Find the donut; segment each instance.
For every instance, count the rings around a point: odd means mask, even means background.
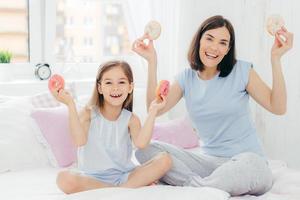
[[[159,84],[156,89],[156,95],[157,99],[161,99],[162,101],[162,97],[160,96],[167,96],[168,92],[169,92],[169,88],[170,84],[168,80],[161,80],[159,83]]]
[[[147,22],[149,23],[145,26],[144,33],[147,34],[148,34],[150,40],[155,40],[160,36],[161,32],[161,24],[160,26],[159,22],[152,20],[154,21]]]
[[[272,35],[273,37],[277,31],[281,29],[285,24],[283,18],[279,15],[272,15],[268,17],[267,21],[266,26],[268,33]]]
[[[52,75],[48,82],[48,87],[50,91],[53,91],[56,87],[59,90],[63,89],[65,84],[64,78],[61,75],[55,74],[53,75]]]

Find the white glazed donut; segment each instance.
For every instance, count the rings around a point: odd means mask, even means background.
[[[159,22],[155,21],[150,21],[146,26],[143,33],[148,34],[150,40],[154,40],[158,38],[160,36],[161,32],[161,24],[160,26]]]
[[[285,25],[283,18],[279,15],[272,15],[268,17],[266,27],[268,32],[273,36],[274,36],[277,31],[281,29],[281,27]]]

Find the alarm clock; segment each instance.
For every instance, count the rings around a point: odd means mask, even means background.
[[[36,65],[35,72],[35,76],[41,80],[46,80],[50,78],[51,74],[51,72],[50,65],[46,63],[39,63]]]

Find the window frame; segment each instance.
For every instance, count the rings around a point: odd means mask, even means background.
[[[11,63],[5,64],[7,68],[11,69],[13,75],[9,74],[8,76],[12,76],[13,80],[20,81],[24,79],[29,80],[27,79],[32,80],[35,78],[34,75],[34,68],[36,64],[42,61],[43,52],[42,33],[42,11],[42,6],[43,2],[39,0],[27,0],[28,6],[28,13],[28,48],[29,62],[21,63]]]
[[[99,62],[87,63],[82,63],[78,62],[70,63],[72,62],[67,63],[55,62],[55,55],[52,53],[54,48],[56,33],[56,1],[46,1],[45,2],[45,16],[45,20],[44,24],[52,25],[45,27],[45,47],[44,45],[45,59],[44,57],[45,62],[49,63],[52,68],[52,71],[56,72],[60,72],[64,69],[69,69],[76,68],[73,70],[81,72],[76,76],[70,78],[77,79],[92,79],[94,78],[100,63]],[[102,59],[103,61],[107,60],[116,59],[123,59],[132,61],[134,64],[141,61],[133,55],[122,55],[120,56],[103,56]]]
[[[100,63],[99,62],[91,63],[82,63],[78,62],[70,63],[55,63],[55,55],[53,52],[56,34],[56,0],[52,1],[46,0],[28,0],[28,16],[29,24],[28,22],[29,34],[29,62],[25,63],[10,63],[6,65],[12,70],[13,76],[13,80],[17,82],[24,81],[38,81],[34,74],[36,64],[43,62],[50,64],[52,73],[61,73],[65,69],[75,69],[75,76],[74,72],[66,76],[70,80],[90,80],[94,79],[96,73]],[[110,56],[103,56],[102,62],[113,59],[119,59],[126,60],[136,66],[141,64],[141,59],[135,55]],[[143,81],[135,82],[136,86],[145,88],[146,82]]]

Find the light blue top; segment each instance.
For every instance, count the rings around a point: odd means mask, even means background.
[[[183,92],[183,97],[185,98],[186,108],[202,142],[202,150],[209,155],[225,157],[231,157],[243,152],[253,152],[258,154],[264,156],[261,143],[257,136],[255,127],[251,117],[249,102],[249,95],[246,89],[252,64],[247,62],[238,60],[231,72],[227,77],[219,77],[219,74],[209,80],[201,80],[196,71],[190,68],[189,68],[178,74],[176,78]]]
[[[110,121],[103,117],[99,110],[100,109],[92,109],[91,114],[91,119],[90,126],[88,134],[88,139],[87,143],[83,146],[79,148],[78,153],[78,166],[79,170],[89,173],[105,174],[108,172],[116,171],[128,172],[132,170],[135,166],[131,160],[132,154],[132,145],[130,136],[128,128],[129,121],[132,113],[124,108],[116,121]]]

